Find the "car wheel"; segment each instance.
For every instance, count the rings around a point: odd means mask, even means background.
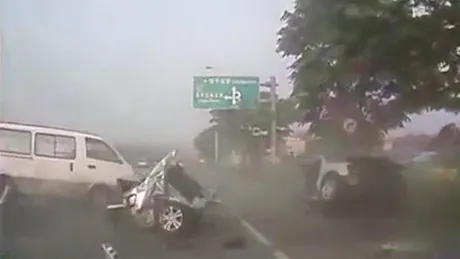
[[[322,183],[320,190],[320,197],[323,202],[331,202],[336,200],[340,190],[341,186],[341,182],[338,175],[335,173],[329,173],[325,178]]]
[[[338,174],[334,172],[329,172],[323,180],[319,193],[320,207],[323,215],[328,216],[338,216],[345,212],[347,205],[343,196],[345,194],[344,189],[344,184],[342,180]]]
[[[158,219],[159,227],[164,234],[171,235],[182,235],[188,233],[193,227],[193,223],[195,222],[193,213],[191,209],[179,203],[173,202],[169,202],[163,206],[159,213]]]

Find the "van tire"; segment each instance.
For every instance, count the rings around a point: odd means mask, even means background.
[[[8,192],[6,196],[3,198],[5,199],[3,202],[14,199],[15,198],[17,193],[17,189],[14,182],[14,179],[10,176],[6,174],[0,174],[0,196],[3,195],[3,191],[7,188],[8,188]]]
[[[98,184],[91,186],[87,194],[87,199],[90,206],[97,208],[105,209],[109,204],[111,195],[110,189],[107,185],[101,184]]]

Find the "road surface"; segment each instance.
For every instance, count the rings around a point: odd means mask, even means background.
[[[217,209],[209,213],[200,229],[192,239],[171,240],[161,235],[114,224],[105,213],[88,209],[83,203],[71,202],[62,199],[45,197],[23,197],[3,210],[4,235],[6,247],[11,251],[11,258],[32,259],[66,258],[73,259],[90,259],[103,258],[101,243],[110,243],[118,250],[120,258],[139,259],[147,258],[184,259],[198,258],[203,259],[226,258],[275,259],[365,259],[376,253],[381,245],[395,236],[398,231],[398,222],[390,218],[350,218],[328,219],[318,215],[309,215],[306,211],[302,176],[295,170],[281,170],[277,173],[269,172],[256,172],[244,175],[228,170],[194,170],[189,171],[205,185],[218,189],[224,204]],[[234,243],[235,248],[229,250],[228,243]]]
[[[209,185],[221,186],[220,194],[227,205],[243,220],[242,224],[253,237],[260,243],[273,247],[284,254],[279,258],[301,259],[310,258],[333,259],[360,259],[370,258],[380,251],[381,245],[398,238],[401,231],[401,221],[395,218],[360,215],[352,215],[348,217],[326,218],[321,215],[307,212],[304,184],[304,179],[297,167],[291,167],[278,170],[268,170],[243,174],[230,171],[224,173],[216,171],[214,175],[201,178],[202,182],[208,181]],[[394,254],[391,258],[413,258],[406,254]]]
[[[186,238],[178,240],[169,239],[159,234],[138,230],[126,225],[114,225],[107,214],[90,210],[82,203],[47,197],[23,197],[18,199],[18,204],[10,205],[4,211],[4,220],[5,226],[4,233],[6,245],[11,254],[11,258],[32,259],[66,258],[73,259],[89,259],[104,258],[101,247],[101,243],[108,243],[114,246],[119,252],[119,258],[139,259],[148,258],[198,258],[258,258],[263,259],[270,258],[271,253],[268,249],[248,236],[237,219],[219,210],[210,213],[200,229],[193,238]],[[229,241],[240,243],[235,249],[229,249],[223,245]]]

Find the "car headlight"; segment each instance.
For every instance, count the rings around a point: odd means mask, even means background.
[[[128,205],[129,206],[131,207],[135,205],[136,200],[136,196],[135,194],[131,194],[133,195],[128,196],[126,200]]]

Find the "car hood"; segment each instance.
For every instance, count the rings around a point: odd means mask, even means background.
[[[151,192],[144,192],[148,189],[147,180],[148,176],[136,175],[120,178],[118,180],[118,184],[126,197],[134,193],[138,193],[140,198],[150,194],[162,196],[167,195],[170,200],[174,200],[192,208],[199,209],[203,208],[210,204],[220,202],[217,198],[216,191],[213,189],[204,187],[202,184],[189,174],[183,170],[168,170],[167,177],[165,182],[165,172],[158,173],[151,178],[149,182],[153,187]],[[168,185],[165,185],[167,181]]]

